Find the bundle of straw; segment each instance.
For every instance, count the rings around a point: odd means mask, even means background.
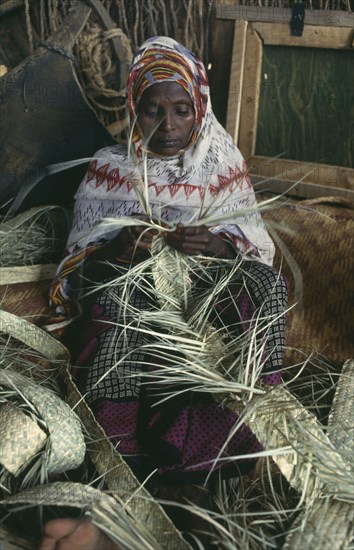
[[[2,219],[0,225],[0,245],[1,253],[0,266],[5,267],[49,263],[59,261],[62,252],[64,248],[68,232],[69,219],[66,209],[56,206],[42,206],[32,208],[17,216],[11,219]]]

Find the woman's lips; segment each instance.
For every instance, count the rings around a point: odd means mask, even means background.
[[[157,140],[157,142],[158,144],[163,146],[166,147],[174,147],[178,144],[178,140],[176,139],[161,139]]]

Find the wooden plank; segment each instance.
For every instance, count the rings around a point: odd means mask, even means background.
[[[352,28],[334,27],[319,27],[312,25],[305,25],[303,35],[300,37],[291,35],[291,30],[289,25],[285,23],[272,23],[252,22],[252,28],[258,32],[265,45],[295,46],[317,48],[342,49],[352,49],[352,44],[354,31]]]
[[[292,196],[292,197],[309,199],[323,197],[337,197],[347,200],[354,208],[354,191],[335,187],[314,184],[302,182],[296,183],[290,181],[274,179],[272,180],[264,180],[256,176],[250,175],[252,184],[256,193],[260,193],[266,191],[280,195]]]
[[[238,141],[242,96],[244,69],[246,46],[246,36],[248,23],[245,21],[235,21],[233,51],[230,74],[230,78],[227,111],[226,128],[236,144]]]
[[[226,3],[225,0],[220,0],[216,5],[216,14],[217,18],[235,20],[243,20],[252,22],[281,23],[290,23],[292,16],[292,10],[289,8],[251,6],[244,5],[240,6],[235,3]],[[347,11],[331,10],[305,10],[305,26],[310,25],[323,26],[354,27],[354,14]]]
[[[335,166],[316,163],[312,163],[280,158],[272,158],[261,156],[254,156],[247,161],[249,173],[264,180],[277,181],[284,180],[290,184],[301,179],[303,183],[308,183],[312,185],[317,185],[321,187],[328,187],[332,189],[345,189],[350,193],[354,193],[354,169],[340,166]]]
[[[247,159],[255,154],[257,124],[261,73],[262,61],[262,42],[257,32],[252,29],[248,28],[246,40],[246,53],[244,67],[244,73],[242,91],[241,112],[240,119],[239,138],[237,143],[242,144],[241,149],[243,156]]]

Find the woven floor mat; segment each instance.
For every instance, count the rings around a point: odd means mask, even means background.
[[[290,290],[290,305],[297,304],[288,314],[287,343],[288,348],[284,363],[288,365],[304,358],[304,354],[308,354],[315,350],[333,361],[341,361],[354,356],[354,323],[353,308],[354,280],[353,276],[354,268],[353,242],[354,236],[354,210],[334,197],[309,201],[288,201],[279,208],[275,208],[265,213],[264,217],[273,237],[276,242],[276,265],[288,279]]]

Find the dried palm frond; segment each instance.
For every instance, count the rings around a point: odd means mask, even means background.
[[[57,375],[53,367],[49,368],[47,362],[43,367],[43,356],[29,347],[23,345],[9,337],[0,337],[0,404],[1,426],[5,433],[0,445],[0,451],[2,468],[1,483],[8,488],[8,471],[15,476],[26,470],[26,474],[21,480],[20,485],[25,486],[47,478],[49,472],[61,472],[77,466],[82,462],[85,452],[85,446],[80,423],[71,409],[60,397],[60,390],[56,381]],[[11,333],[11,324],[16,317],[1,310],[1,329],[4,330],[4,319],[9,321],[8,329]],[[27,331],[27,338],[31,337],[31,331]],[[26,327],[32,327],[29,322]],[[19,325],[23,325],[22,319]]]
[[[220,547],[229,550],[240,547],[244,550],[265,550],[271,548],[281,548],[281,542],[290,524],[290,518],[294,516],[294,512],[291,508],[290,494],[278,490],[277,495],[271,484],[265,485],[262,476],[254,480],[244,477],[238,480],[220,480],[215,493],[215,506],[217,510],[214,514],[216,521],[214,525],[214,543]]]
[[[49,263],[59,261],[62,252],[64,248],[68,232],[68,228],[69,224],[68,215],[65,209],[55,206],[45,206],[33,208],[9,220],[3,219],[0,224],[0,245],[1,253],[0,266],[3,267],[27,265],[31,265],[39,263]]]
[[[345,362],[338,382],[331,410],[328,421],[328,427],[327,434],[332,443],[340,452],[351,466],[354,475],[354,432],[353,428],[354,410],[354,359],[350,359]]]
[[[85,453],[85,445],[79,421],[69,406],[58,396],[54,392],[7,368],[0,370],[0,401],[8,406],[2,410],[2,421],[7,423],[4,428],[14,436],[11,442],[6,438],[2,440],[2,451],[6,459],[1,462],[7,470],[16,475],[27,467],[30,458],[32,462],[30,468],[22,482],[23,486],[47,479],[49,473],[56,473],[75,468],[82,463]],[[23,460],[19,462],[21,456]]]
[[[285,541],[284,550],[295,550],[306,545],[310,550],[320,548],[331,550],[335,548],[346,550],[354,540],[354,509],[353,502],[339,501],[335,500],[335,496],[320,495],[310,507],[297,517]],[[353,376],[354,360],[347,360],[344,365],[337,386],[329,417],[328,437],[344,459],[346,467],[353,475],[353,454],[354,450],[353,437]],[[351,501],[353,500],[353,491],[354,483],[351,487]]]
[[[327,497],[318,500],[310,509],[299,515],[293,524],[284,544],[283,550],[296,550],[301,548],[305,548],[309,550],[316,550],[320,548],[326,550],[334,550],[332,549],[347,550],[354,539],[354,513],[353,506],[345,502],[337,501]]]
[[[310,503],[321,494],[332,494],[338,499],[354,501],[354,496],[352,490],[354,480],[351,474],[349,465],[332,444],[314,415],[308,412],[295,397],[290,394],[284,387],[277,387],[267,391],[264,396],[256,397],[247,405],[244,415],[245,420],[263,446],[270,450],[274,449],[273,458],[290,484],[301,493],[304,499]],[[281,453],[276,449],[282,449]]]

